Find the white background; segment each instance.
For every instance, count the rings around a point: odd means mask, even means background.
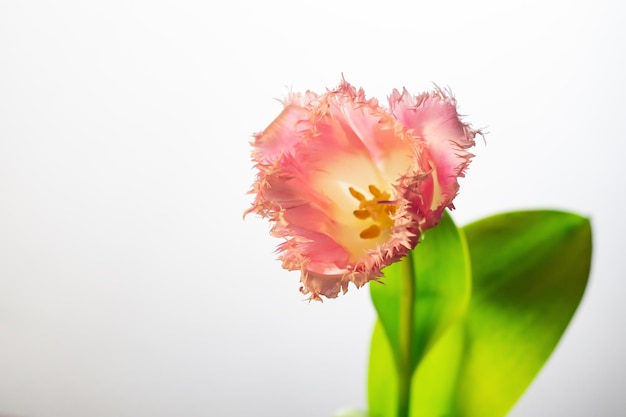
[[[323,303],[306,303],[298,290],[298,273],[283,271],[273,252],[277,241],[268,235],[269,225],[253,216],[241,219],[253,198],[247,193],[254,176],[249,156],[251,135],[267,126],[280,110],[279,101],[289,89],[322,91],[337,86],[341,76],[383,102],[394,86],[419,93],[436,83],[453,89],[466,120],[489,131],[463,183],[453,216],[459,225],[504,210],[545,207],[574,211],[592,218],[595,250],[590,285],[575,318],[549,362],[509,416],[543,417],[619,416],[626,412],[625,312],[623,161],[625,156],[626,12],[619,1],[362,1],[121,1],[89,2],[0,0],[0,413],[20,417],[327,416],[346,405],[364,409],[368,344],[374,316],[367,287]]]

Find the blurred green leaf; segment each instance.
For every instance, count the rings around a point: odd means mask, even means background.
[[[350,409],[342,409],[334,413],[332,417],[368,417],[368,413],[364,411],[360,410]]]
[[[592,248],[591,227],[589,219],[570,213],[546,210],[504,213],[475,222],[463,228],[465,233],[472,263],[473,293],[468,312],[455,331],[464,342],[457,380],[453,415],[460,417],[500,417],[506,415],[537,374],[556,346],[578,306],[586,287],[590,269]],[[441,358],[437,367],[447,366]]]
[[[379,321],[374,332],[370,354],[370,363],[368,383],[368,393],[369,411],[372,417],[384,417],[397,415],[399,393],[398,375],[399,367],[403,366],[400,349],[400,324],[402,323],[400,299],[407,289],[402,277],[403,272],[411,274],[414,281],[412,340],[409,370],[411,374],[423,356],[434,344],[437,340],[464,312],[469,302],[470,290],[470,271],[466,246],[462,236],[447,212],[438,226],[426,232],[421,243],[411,252],[410,257],[392,265],[385,269],[384,285],[370,284],[373,303],[378,313]]]
[[[461,236],[456,240],[462,245],[465,240],[471,257],[472,295],[467,309],[460,300],[460,281],[444,275],[454,273],[449,268],[448,259],[457,259],[463,249],[450,243],[450,228],[441,232],[442,236],[430,232],[413,253],[417,278],[417,298],[414,339],[416,337],[410,412],[412,417],[504,417],[537,374],[556,346],[578,306],[586,286],[591,264],[591,226],[588,219],[571,213],[545,210],[504,213],[475,222],[463,228],[465,239]],[[388,286],[393,290],[385,296],[377,293],[388,289],[372,286],[372,298],[380,316],[373,333],[369,368],[368,394],[371,417],[392,417],[397,415],[398,405],[397,359],[398,327],[389,321],[398,319],[398,301],[402,288],[397,286],[399,268],[386,270]],[[424,295],[423,288],[429,288],[436,276],[452,287],[452,295],[447,295],[444,287],[436,294]],[[435,267],[420,269],[426,260],[440,263]],[[467,277],[467,272],[458,272],[459,276]],[[469,294],[469,285],[465,284],[465,294]],[[451,297],[448,301],[437,299]]]
[[[396,364],[393,352],[386,334],[379,319],[375,324],[370,347],[370,354],[368,374],[368,410],[371,417],[392,417],[398,415],[399,392],[398,384],[399,378]]]

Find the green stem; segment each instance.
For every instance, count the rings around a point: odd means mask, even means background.
[[[401,263],[402,288],[400,302],[399,342],[400,346],[399,381],[399,400],[398,417],[409,417],[409,411],[411,387],[412,373],[411,354],[413,349],[414,305],[415,288],[414,275],[414,263],[411,252]]]

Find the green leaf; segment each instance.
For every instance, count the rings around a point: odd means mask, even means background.
[[[377,320],[375,324],[370,347],[370,355],[368,373],[368,409],[370,417],[389,417],[398,415],[399,397],[399,376],[393,352],[380,320]]]
[[[415,417],[504,417],[532,381],[554,349],[574,314],[585,290],[591,264],[591,226],[588,219],[574,214],[555,211],[522,211],[501,214],[478,221],[463,228],[464,235],[451,240],[451,221],[444,219],[441,231],[438,227],[430,231],[414,251],[411,258],[417,279],[411,370],[412,376],[409,416]],[[368,397],[371,417],[390,417],[398,415],[400,336],[399,324],[401,320],[399,302],[403,289],[399,277],[402,272],[401,265],[386,270],[387,287],[372,286],[372,298],[380,317],[373,331],[369,368]],[[468,305],[461,301],[460,293],[469,294],[469,284],[459,284],[469,275],[461,270],[459,261],[464,255],[464,241],[471,257],[472,294]],[[425,291],[437,278],[442,287],[432,293]],[[449,262],[457,265],[456,279],[454,268],[450,268]],[[421,269],[430,262],[437,266]]]
[[[464,227],[472,263],[473,293],[469,308],[457,331],[465,341],[457,379],[454,415],[460,417],[498,417],[506,415],[539,371],[557,344],[579,304],[587,284],[591,260],[591,226],[588,219],[574,214],[555,211],[520,211],[493,216]],[[444,360],[438,360],[438,367],[445,366]]]
[[[554,349],[576,309],[585,289],[591,262],[591,228],[588,220],[574,214],[552,211],[525,211],[497,215],[466,226],[464,230],[472,262],[473,291],[469,307],[461,320],[447,332],[420,364],[412,382],[411,416],[500,417],[505,416],[532,381]]]
[[[470,271],[467,252],[463,236],[447,213],[438,226],[426,232],[423,239],[405,259],[385,269],[384,285],[370,284],[373,303],[378,313],[379,321],[375,328],[372,340],[368,385],[369,414],[373,417],[385,417],[397,415],[398,411],[401,385],[398,381],[402,372],[408,372],[409,379],[420,360],[452,324],[454,324],[464,312],[468,305],[470,292]],[[401,297],[406,295],[412,293],[412,308],[410,344],[410,357],[403,360],[401,325],[407,321],[401,310]],[[406,273],[413,279],[410,286],[402,277]]]
[[[360,410],[352,409],[343,409],[335,412],[332,417],[368,417],[368,413],[364,411]]]

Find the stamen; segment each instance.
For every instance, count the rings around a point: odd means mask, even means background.
[[[363,230],[360,234],[361,239],[373,239],[379,237],[383,232],[393,227],[394,221],[392,217],[395,213],[397,206],[390,199],[391,195],[387,192],[384,192],[374,185],[370,184],[368,189],[373,198],[368,200],[363,194],[349,186],[349,191],[352,196],[359,201],[358,209],[353,211],[353,215],[358,219],[363,220],[370,219],[374,221],[374,224]]]
[[[355,217],[362,220],[367,219],[369,216],[370,218],[370,212],[366,209],[361,209],[357,210],[354,210],[353,213]]]
[[[354,189],[353,187],[349,187],[349,190],[350,194],[360,202],[365,202],[366,200],[365,196],[359,192]]]
[[[378,237],[381,233],[380,227],[376,225],[371,225],[371,226],[364,230],[360,233],[360,237],[363,239],[372,239]]]
[[[381,192],[377,187],[373,185],[369,185],[368,188],[371,194],[376,198],[380,197],[382,193]]]

